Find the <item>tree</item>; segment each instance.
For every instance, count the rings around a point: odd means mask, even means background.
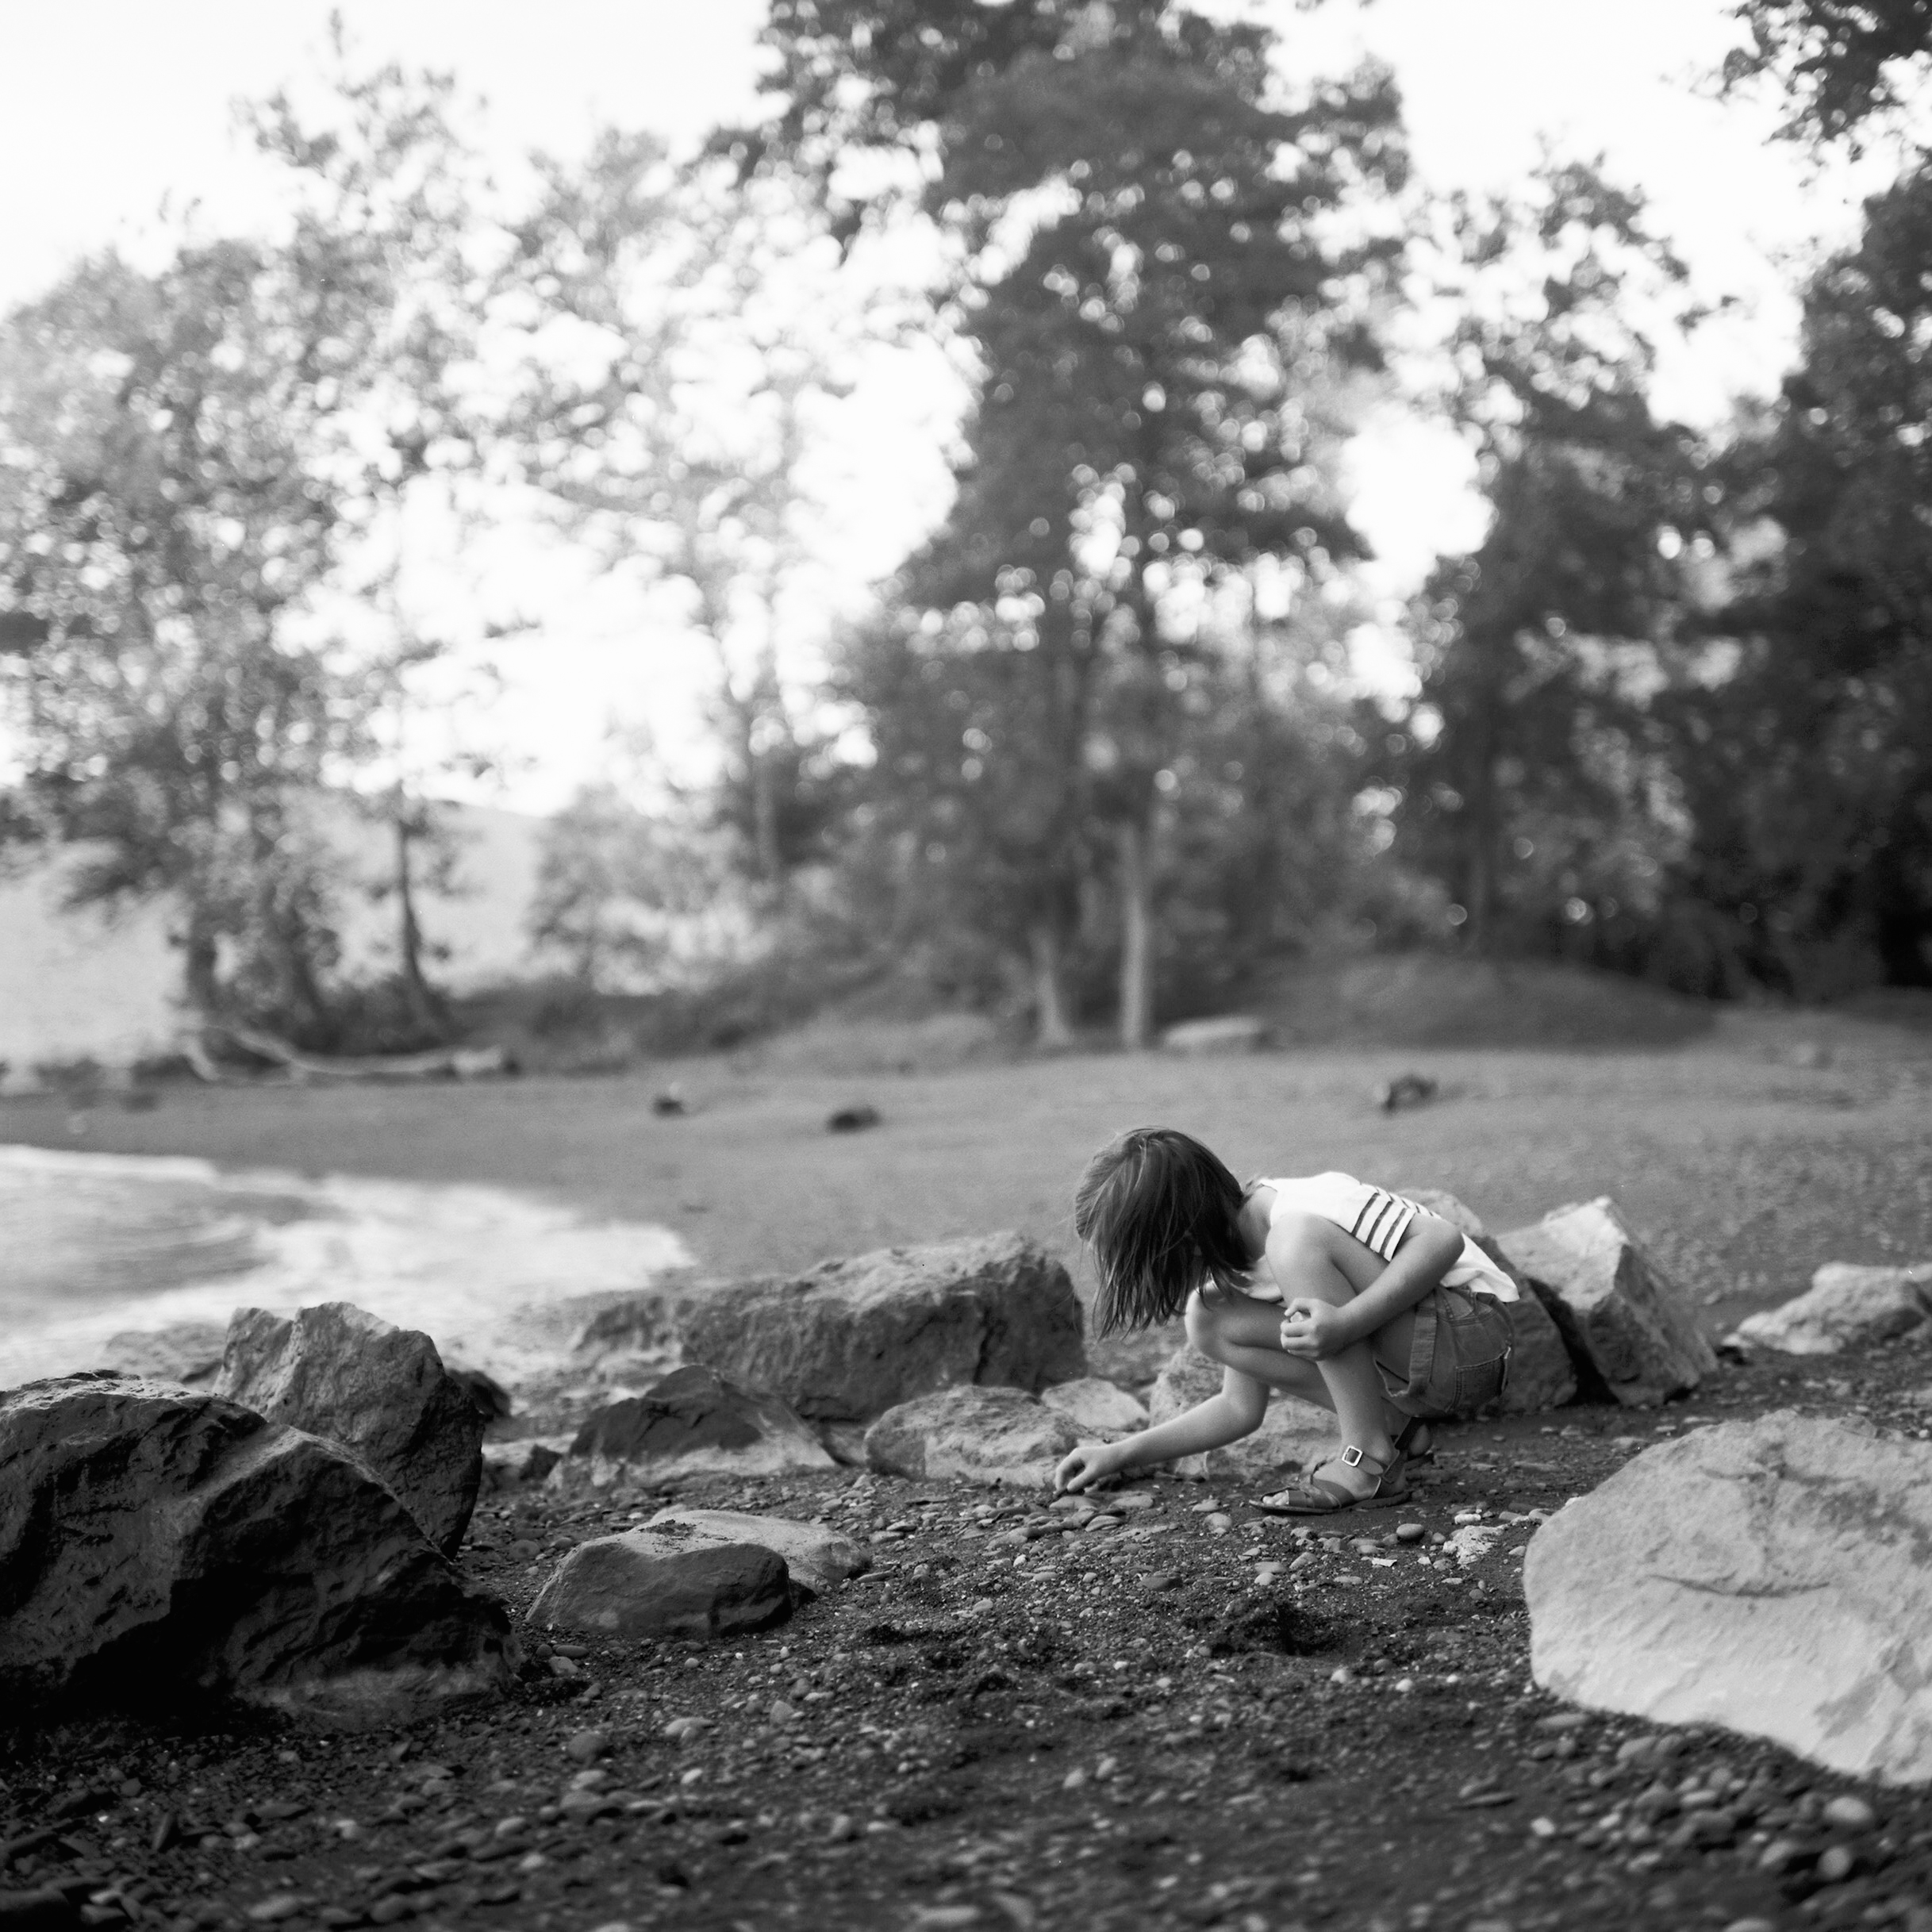
[[[563,954],[573,978],[589,993],[650,990],[720,952],[742,950],[748,937],[711,839],[698,827],[640,809],[615,782],[599,782],[585,786],[543,828],[537,887],[527,923],[534,943]]]
[[[1412,632],[1423,674],[1421,700],[1398,759],[1407,796],[1400,820],[1404,855],[1446,878],[1471,947],[1485,951],[1654,898],[1662,870],[1646,834],[1653,772],[1640,701],[1654,680],[1681,593],[1676,558],[1711,522],[1697,446],[1684,430],[1654,420],[1647,397],[1654,348],[1634,312],[1645,289],[1670,313],[1684,271],[1646,226],[1641,198],[1611,186],[1592,167],[1546,167],[1534,205],[1458,212],[1458,296],[1467,312],[1454,343],[1460,371],[1451,408],[1477,444],[1492,522],[1483,543],[1469,556],[1441,559],[1412,612]]]
[[[746,870],[781,907],[793,873],[817,856],[844,802],[839,759],[782,663],[821,585],[824,508],[810,481],[857,353],[880,331],[835,273],[837,257],[816,213],[785,182],[762,181],[740,190],[718,163],[674,168],[655,137],[605,133],[581,169],[546,162],[540,205],[517,226],[516,259],[505,284],[528,348],[509,428],[524,475],[548,494],[570,535],[593,546],[606,567],[639,572],[711,647],[716,665],[712,715],[724,755],[718,817],[739,835]]]
[[[27,755],[24,790],[44,826],[97,847],[78,886],[86,899],[180,894],[188,997],[204,1010],[218,1004],[218,948],[225,937],[276,959],[280,997],[306,1022],[320,1016],[314,957],[325,895],[290,817],[354,723],[326,651],[290,641],[281,620],[332,563],[338,509],[302,463],[301,344],[273,296],[273,271],[257,251],[222,244],[184,254],[163,274],[144,277],[110,258],[77,269],[52,294],[11,317],[0,340],[0,413],[6,445],[0,474],[0,576],[16,646],[4,671]]]
[[[1909,105],[1905,75],[1923,80],[1932,48],[1932,7],[1924,0],[1742,0],[1731,10],[1749,30],[1750,43],[1727,56],[1721,73],[1727,94],[1766,79],[1781,89],[1790,108],[1784,133],[1819,144],[1842,141],[1857,153],[1868,124],[1898,117]]]
[[[368,665],[316,616],[316,600],[412,478],[434,463],[445,426],[433,413],[436,380],[456,343],[425,290],[449,269],[461,203],[451,194],[443,88],[388,70],[343,88],[344,125],[309,136],[281,102],[263,111],[261,137],[304,185],[289,240],[275,245],[183,240],[168,267],[146,276],[110,257],[75,268],[50,295],[10,317],[0,336],[0,598],[13,648],[3,673],[26,747],[25,794],[40,825],[94,846],[79,891],[97,900],[171,893],[181,906],[189,1002],[205,1012],[236,997],[311,1039],[326,1035],[339,866],[317,828],[316,797],[367,751]]]
[[[1738,951],[1757,975],[1803,993],[1837,990],[1876,970],[1893,984],[1932,985],[1932,764],[1922,723],[1932,712],[1932,574],[1923,533],[1932,517],[1932,169],[1922,166],[1867,203],[1861,239],[1819,269],[1806,291],[1801,355],[1779,409],[1739,442],[1730,520],[1738,537],[1734,595],[1708,624],[1737,653],[1727,676],[1675,694],[1669,713],[1699,828],[1689,885],[1739,926]]]
[[[907,140],[930,155],[926,202],[966,251],[954,319],[981,371],[956,510],[898,589],[913,620],[899,628],[901,650],[1036,653],[1033,666],[985,676],[963,666],[960,716],[974,711],[966,762],[1007,776],[976,791],[997,819],[976,841],[1020,882],[1043,1016],[1065,1011],[1053,979],[1083,872],[1108,851],[1120,917],[1118,1015],[1123,1042],[1144,1045],[1153,1025],[1158,827],[1200,647],[1198,614],[1262,559],[1285,555],[1316,574],[1358,549],[1324,469],[1336,440],[1331,371],[1374,363],[1365,302],[1393,242],[1335,239],[1337,212],[1401,179],[1394,94],[1382,74],[1316,87],[1301,107],[1277,105],[1266,33],[1137,0],[1134,4],[981,10],[842,6],[780,9],[772,21],[792,106],[759,148],[822,173],[829,144]],[[965,684],[1008,693],[1004,715],[980,716]]]

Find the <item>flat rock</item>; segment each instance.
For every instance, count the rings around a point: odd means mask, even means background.
[[[0,1614],[0,1704],[13,1711],[73,1696],[126,1703],[159,1697],[227,1697],[328,1725],[355,1727],[412,1721],[456,1702],[500,1694],[511,1680],[514,1649],[500,1607],[466,1590],[407,1509],[359,1458],[332,1442],[282,1426],[218,1396],[101,1372],[28,1384],[0,1397],[0,1572],[7,1581]]]
[[[1143,1429],[1147,1425],[1148,1411],[1139,1399],[1113,1381],[1097,1377],[1086,1377],[1055,1385],[1041,1392],[1042,1403],[1066,1415],[1078,1430],[1114,1436]]]
[[[783,1558],[793,1584],[816,1595],[824,1595],[843,1581],[871,1569],[871,1560],[851,1538],[822,1525],[749,1512],[698,1508],[671,1508],[659,1511],[644,1527],[678,1523],[701,1537],[724,1543],[755,1544]]]
[[[762,1630],[789,1617],[793,1599],[785,1560],[759,1543],[720,1542],[686,1528],[651,1527],[593,1539],[571,1550],[532,1602],[528,1617],[532,1626],[633,1638],[670,1637],[709,1640]]]
[[[1193,1477],[1226,1476],[1242,1480],[1271,1477],[1285,1468],[1304,1469],[1334,1453],[1338,1443],[1338,1427],[1332,1412],[1293,1396],[1274,1392],[1259,1427],[1246,1438],[1204,1454],[1181,1458],[1173,1465],[1178,1473]],[[1147,1404],[1150,1424],[1157,1426],[1220,1392],[1223,1366],[1188,1345],[1176,1351],[1156,1380]]]
[[[1050,1483],[1054,1466],[1077,1444],[1080,1435],[1066,1417],[1017,1389],[966,1385],[933,1392],[890,1409],[867,1430],[865,1440],[868,1465],[874,1469],[921,1481],[951,1476],[981,1483],[1033,1487]]]
[[[1744,1342],[1793,1354],[1834,1354],[1850,1346],[1888,1341],[1922,1327],[1932,1316],[1932,1262],[1899,1268],[1829,1262],[1815,1271],[1809,1289],[1776,1308],[1747,1316],[1736,1331]]]
[[[691,1365],[674,1370],[640,1395],[609,1404],[587,1418],[570,1444],[569,1454],[548,1478],[556,1486],[602,1488],[622,1481],[660,1481],[706,1472],[759,1474],[834,1468],[834,1460],[816,1435],[787,1404],[771,1395],[750,1391],[705,1367]]]
[[[1035,1390],[1083,1373],[1082,1313],[1064,1266],[1037,1244],[1008,1232],[932,1246],[887,1250],[820,1265],[800,1277],[647,1292],[604,1311],[584,1329],[578,1346],[587,1355],[669,1349],[750,1387],[775,1393],[812,1423],[868,1422],[892,1407],[934,1389],[975,1382]]]
[[[1700,1430],[1641,1454],[1590,1495],[1571,1501],[1535,1534],[1524,1566],[1535,1681],[1573,1702],[1673,1725],[1713,1724],[1776,1742],[1838,1773],[1898,1784],[1932,1780],[1932,1573],[1922,1555],[1932,1539],[1932,1446],[1872,1438],[1787,1411]]]
[[[438,1549],[451,1556],[461,1545],[481,1481],[484,1419],[467,1387],[446,1370],[434,1342],[423,1333],[398,1328],[345,1302],[303,1308],[290,1319],[255,1308],[238,1309],[231,1319],[217,1392],[280,1423],[325,1437],[354,1452],[395,1492]]]
[[[100,1350],[98,1366],[111,1371],[186,1385],[213,1383],[222,1365],[227,1331],[217,1323],[181,1322],[152,1331],[123,1331],[109,1338]]]
[[[1558,1210],[1538,1223],[1500,1236],[1497,1249],[1519,1274],[1528,1278],[1554,1322],[1573,1360],[1583,1364],[1619,1403],[1648,1407],[1694,1388],[1717,1365],[1714,1351],[1698,1327],[1684,1297],[1644,1250],[1607,1196]]]
[[[1185,1055],[1250,1053],[1262,1050],[1269,1043],[1269,1024],[1257,1015],[1231,1015],[1186,1021],[1167,1027],[1160,1035],[1160,1043],[1164,1051]]]

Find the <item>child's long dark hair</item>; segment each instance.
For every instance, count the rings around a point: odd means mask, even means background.
[[[1225,1290],[1248,1270],[1250,1260],[1237,1225],[1243,1193],[1230,1170],[1204,1145],[1183,1132],[1142,1127],[1122,1134],[1090,1161],[1076,1192],[1074,1226],[1093,1250],[1100,1283],[1093,1313],[1097,1334],[1143,1327],[1170,1319],[1180,1312],[1204,1273]]]

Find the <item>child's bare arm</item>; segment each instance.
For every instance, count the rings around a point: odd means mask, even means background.
[[[1065,1459],[1055,1473],[1055,1488],[1077,1491],[1107,1474],[1168,1461],[1222,1446],[1254,1431],[1265,1415],[1269,1392],[1264,1384],[1232,1368],[1224,1369],[1222,1391],[1168,1421],[1112,1444],[1083,1444]]]
[[[1437,1286],[1461,1254],[1463,1234],[1451,1223],[1424,1211],[1416,1215],[1399,1242],[1394,1257],[1370,1283],[1346,1303],[1336,1304],[1304,1297],[1292,1299],[1285,1309],[1280,1339],[1284,1352],[1312,1360],[1324,1359],[1373,1335],[1393,1319],[1412,1308]],[[1360,1254],[1373,1261],[1371,1251],[1361,1248]]]

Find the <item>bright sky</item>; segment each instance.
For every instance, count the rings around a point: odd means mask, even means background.
[[[1373,52],[1396,69],[1419,173],[1435,189],[1509,190],[1523,180],[1546,136],[1564,154],[1606,155],[1612,175],[1642,187],[1707,298],[1738,298],[1737,310],[1661,371],[1660,407],[1700,423],[1721,420],[1737,393],[1773,390],[1795,341],[1794,286],[1807,259],[1853,232],[1857,198],[1884,179],[1882,156],[1858,179],[1841,167],[1815,176],[1802,154],[1769,140],[1770,107],[1703,99],[1694,85],[1734,40],[1726,0],[1342,0],[1305,15],[1288,0],[1224,0],[1279,27],[1292,73],[1330,71]],[[254,225],[268,206],[259,177],[230,137],[230,101],[263,92],[311,68],[327,32],[328,0],[198,0],[188,8],[106,0],[83,7],[31,7],[7,6],[9,98],[1,129],[0,308],[38,292],[76,255],[113,243],[135,248],[163,197],[198,204],[206,229]],[[366,56],[453,69],[463,92],[486,97],[490,151],[506,161],[536,146],[567,154],[601,121],[651,127],[684,142],[752,107],[759,0],[340,0],[352,37]],[[607,728],[643,724],[672,755],[693,744],[709,656],[623,584],[597,583],[537,544],[498,551],[493,568],[542,627],[529,640],[489,647],[505,692],[471,732],[514,754],[513,775],[492,797],[526,810],[553,809],[598,762]],[[847,458],[840,602],[851,608],[944,509],[948,391],[913,363],[883,372]],[[1357,517],[1380,554],[1371,587],[1386,601],[1412,590],[1436,552],[1467,547],[1481,529],[1466,454],[1441,427],[1392,412],[1371,425],[1354,450]],[[1400,655],[1389,643],[1366,655],[1370,674],[1399,680]],[[477,571],[459,559],[438,578],[454,602]]]

